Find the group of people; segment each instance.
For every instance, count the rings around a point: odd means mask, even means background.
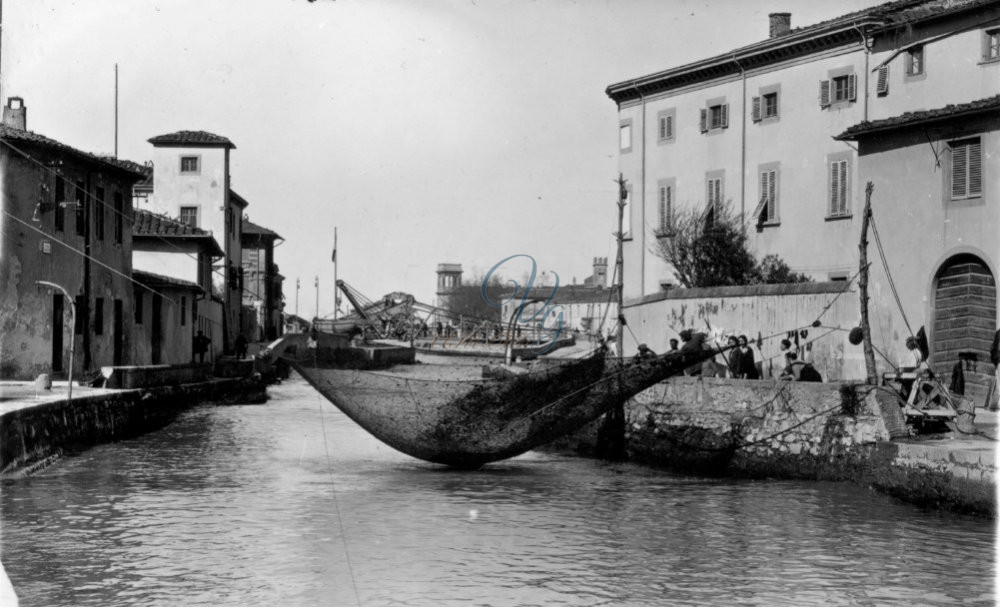
[[[758,361],[747,335],[733,335],[728,337],[727,344],[730,348],[721,355],[726,362],[722,365],[714,357],[685,369],[685,375],[710,377],[715,376],[742,379],[758,379],[762,377],[761,361]],[[784,339],[781,343],[781,350],[785,365],[778,379],[784,380],[808,382],[823,382],[822,377],[812,364],[799,360],[798,349],[790,340]],[[677,339],[670,339],[670,351],[699,351],[706,348],[707,335],[688,329],[679,332],[681,345]]]

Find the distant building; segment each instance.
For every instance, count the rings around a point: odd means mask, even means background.
[[[133,276],[137,284],[149,295],[145,297],[137,295],[134,311],[136,343],[138,353],[136,363],[141,365],[178,364],[194,361],[193,340],[199,325],[199,314],[198,299],[204,295],[203,288],[196,283],[158,274],[135,270]],[[213,359],[218,350],[214,347],[209,355]]]
[[[74,375],[97,371],[102,366],[129,364],[134,360],[133,292],[131,259],[132,237],[130,191],[145,175],[129,164],[89,154],[47,137],[26,130],[26,109],[20,98],[9,98],[0,130],[0,168],[4,193],[0,218],[0,377],[7,379],[30,379],[43,372],[62,376],[68,371],[71,332],[75,333]],[[36,281],[48,281],[65,288],[76,307],[76,327],[70,325],[72,303],[58,290],[38,285]]]
[[[241,241],[243,212],[249,203],[230,188],[229,158],[235,145],[227,138],[203,131],[180,131],[154,137],[148,140],[154,147],[152,189],[144,181],[134,193],[137,206],[146,210],[177,218],[188,225],[209,231],[219,243],[225,255],[213,272],[213,294],[223,302],[222,338],[225,351],[229,353],[242,326],[242,248]]]
[[[243,290],[244,322],[244,332],[250,340],[274,340],[283,333],[282,311],[283,307],[282,287],[284,278],[278,271],[278,267],[274,262],[274,247],[284,241],[282,237],[272,230],[251,222],[248,218],[243,218],[241,240],[243,260],[242,265],[244,284]],[[246,311],[252,311],[253,315],[247,315]]]
[[[437,267],[437,283],[434,306],[441,309],[449,310],[449,297],[453,295],[462,285],[462,278],[463,272],[461,263],[440,263]],[[435,322],[440,322],[447,325],[450,320],[447,316],[435,315]]]

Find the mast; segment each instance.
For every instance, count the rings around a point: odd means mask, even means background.
[[[871,197],[874,187],[870,180],[866,187],[866,200],[863,212],[860,242],[859,247],[860,258],[859,277],[859,283],[861,314],[861,325],[863,336],[863,348],[866,368],[867,382],[874,385],[878,382],[875,358],[872,344],[868,308],[869,297],[868,292],[868,283],[869,277],[867,255],[867,234],[871,216]]]
[[[618,229],[616,233],[617,251],[616,257],[617,291],[616,299],[617,301],[619,322],[616,339],[616,346],[619,362],[623,360],[624,333],[623,298],[623,246],[624,234],[623,230],[624,212],[628,194],[625,180],[620,172],[617,182],[619,194],[617,203],[618,209]]]
[[[118,64],[115,63],[114,71],[115,77],[114,102],[114,157],[118,159]]]
[[[333,318],[336,322],[338,318],[338,308],[339,310],[338,301],[339,297],[338,290],[337,259],[337,226],[334,229],[334,240],[333,255],[332,255],[334,267],[334,309]]]

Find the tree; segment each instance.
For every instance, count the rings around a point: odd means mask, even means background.
[[[687,208],[676,213],[670,230],[660,235],[652,251],[673,266],[675,274],[682,285],[689,288],[703,287],[810,281],[805,275],[795,273],[776,255],[767,255],[759,264],[750,250],[747,233],[727,203],[711,209]]]

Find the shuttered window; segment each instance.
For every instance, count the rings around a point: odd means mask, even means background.
[[[988,30],[984,32],[983,49],[983,61],[996,61],[1000,60],[1000,29],[995,29],[993,30]]]
[[[924,75],[924,50],[922,46],[918,46],[910,49],[907,53],[906,58],[906,72],[908,76]]]
[[[776,201],[777,187],[776,182],[777,174],[777,170],[767,170],[760,173],[760,201],[759,206],[760,210],[757,219],[759,223],[774,222],[777,218]]]
[[[712,178],[707,180],[706,204],[711,209],[716,209],[722,204],[722,178]]]
[[[658,233],[662,235],[669,234],[672,222],[672,186],[661,186],[659,189],[658,208]]]
[[[849,178],[848,171],[848,160],[837,160],[830,163],[830,181],[829,216],[842,216],[848,214]]]
[[[97,240],[103,241],[105,238],[105,222],[106,214],[105,191],[103,187],[96,187],[96,203],[94,207],[95,225],[95,231]]]
[[[887,95],[889,91],[889,65],[884,65],[878,68],[876,87],[876,93],[879,95]]]
[[[728,128],[728,109],[729,105],[724,103],[722,104],[716,104],[700,110],[700,132],[706,132],[718,129]]]
[[[659,140],[667,140],[673,138],[673,115],[664,115],[659,117]]]
[[[856,101],[856,76],[852,73],[820,81],[820,106],[825,108],[838,103],[844,103]]]
[[[56,231],[64,231],[65,227],[65,207],[63,203],[67,202],[66,197],[65,181],[63,177],[57,175],[55,186],[55,201],[54,227]]]
[[[981,143],[979,138],[972,138],[949,143],[952,156],[951,179],[951,198],[954,200],[982,196],[982,164]]]

